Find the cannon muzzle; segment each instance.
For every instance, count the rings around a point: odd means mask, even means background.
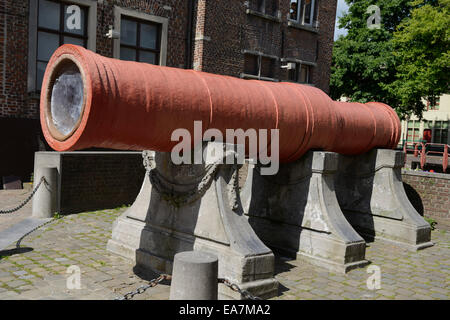
[[[57,151],[75,150],[95,147],[125,150],[143,150],[147,149],[168,152],[179,142],[170,140],[174,129],[185,128],[194,136],[194,121],[202,121],[203,131],[212,128],[219,129],[225,137],[225,129],[279,129],[279,158],[283,163],[296,160],[310,149],[318,149],[346,154],[358,154],[366,152],[373,148],[395,148],[400,136],[400,121],[393,109],[382,103],[349,103],[332,101],[323,91],[312,86],[286,82],[280,83],[241,79],[208,73],[107,58],[78,46],[66,44],[56,50],[48,64],[42,84],[40,114],[43,133],[50,146]]]

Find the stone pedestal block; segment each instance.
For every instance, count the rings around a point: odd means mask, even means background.
[[[330,152],[315,152],[311,151],[295,162],[281,165],[278,174],[271,176],[265,176],[260,174],[259,166],[250,166],[246,182],[241,193],[243,205],[250,224],[263,242],[274,250],[284,254],[307,260],[311,263],[327,268],[336,272],[344,273],[353,268],[368,264],[365,258],[365,241],[356,232],[346,220],[339,206],[334,189],[334,177],[337,169],[338,155]]]
[[[57,168],[53,167],[44,167],[39,169],[35,177],[34,189],[39,182],[40,182],[42,177],[46,178],[41,184],[33,197],[32,208],[32,217],[37,218],[51,218],[57,211],[58,185],[58,172]]]
[[[170,300],[217,300],[218,294],[218,258],[214,255],[198,251],[178,252],[174,258],[172,278],[170,292]]]
[[[118,218],[113,227],[112,238],[108,243],[108,250],[136,260],[135,272],[145,275],[151,270],[163,273],[171,273],[174,255],[179,252],[196,250],[214,254],[219,258],[218,274],[220,278],[226,278],[255,295],[266,298],[276,295],[278,290],[278,283],[274,278],[274,256],[271,250],[262,243],[250,226],[243,212],[238,185],[238,165],[219,164],[205,165],[175,165],[171,162],[170,153],[156,152],[154,163],[150,157],[146,160],[148,172],[145,176],[144,183],[134,204]],[[241,295],[222,284],[219,287],[219,299],[242,299]]]
[[[403,153],[399,151],[383,149],[375,149],[367,153],[356,156],[349,156],[339,155],[339,167],[335,182],[336,193],[340,206],[351,225],[362,235],[368,239],[382,239],[413,250],[421,249],[432,245],[430,225],[416,211],[406,196],[402,182],[401,171],[403,164]]]

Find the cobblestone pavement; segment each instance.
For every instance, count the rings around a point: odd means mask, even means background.
[[[14,244],[8,249],[0,252],[0,299],[113,299],[146,283],[132,272],[133,263],[104,249],[111,234],[112,223],[125,208],[90,212],[67,216],[48,225],[31,234],[23,240],[21,250],[17,251]],[[280,282],[279,296],[274,299],[450,299],[450,233],[436,230],[431,234],[436,246],[414,253],[382,243],[369,243],[366,256],[372,265],[380,266],[381,272],[381,288],[374,291],[367,289],[366,281],[372,274],[367,273],[367,267],[350,271],[347,275],[335,274],[301,261],[277,259],[276,266],[276,277]],[[136,295],[133,299],[167,299],[169,295],[169,284],[164,282],[157,286],[149,289],[144,294]],[[72,275],[66,271],[70,265],[79,266],[81,273],[81,289],[67,289],[67,278]]]

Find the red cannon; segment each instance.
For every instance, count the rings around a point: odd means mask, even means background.
[[[60,151],[97,147],[127,150],[140,150],[149,149],[168,152],[178,143],[170,140],[174,129],[185,128],[193,134],[194,121],[202,121],[204,131],[209,128],[219,129],[225,135],[225,129],[279,129],[279,158],[281,162],[289,162],[297,159],[310,149],[319,149],[346,154],[358,154],[366,152],[373,148],[393,148],[397,145],[400,134],[400,121],[393,109],[383,103],[373,102],[363,104],[332,101],[324,92],[311,86],[284,82],[276,83],[254,80],[247,80],[195,71],[106,58],[78,46],[66,44],[57,49],[48,64],[42,85],[40,114],[42,127],[46,140],[53,149]]]

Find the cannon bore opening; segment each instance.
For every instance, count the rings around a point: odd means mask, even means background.
[[[48,88],[48,95],[46,115],[49,128],[53,137],[61,141],[65,140],[73,134],[80,124],[84,107],[85,98],[83,77],[77,65],[71,59],[64,59],[57,64],[50,76],[50,80]]]

